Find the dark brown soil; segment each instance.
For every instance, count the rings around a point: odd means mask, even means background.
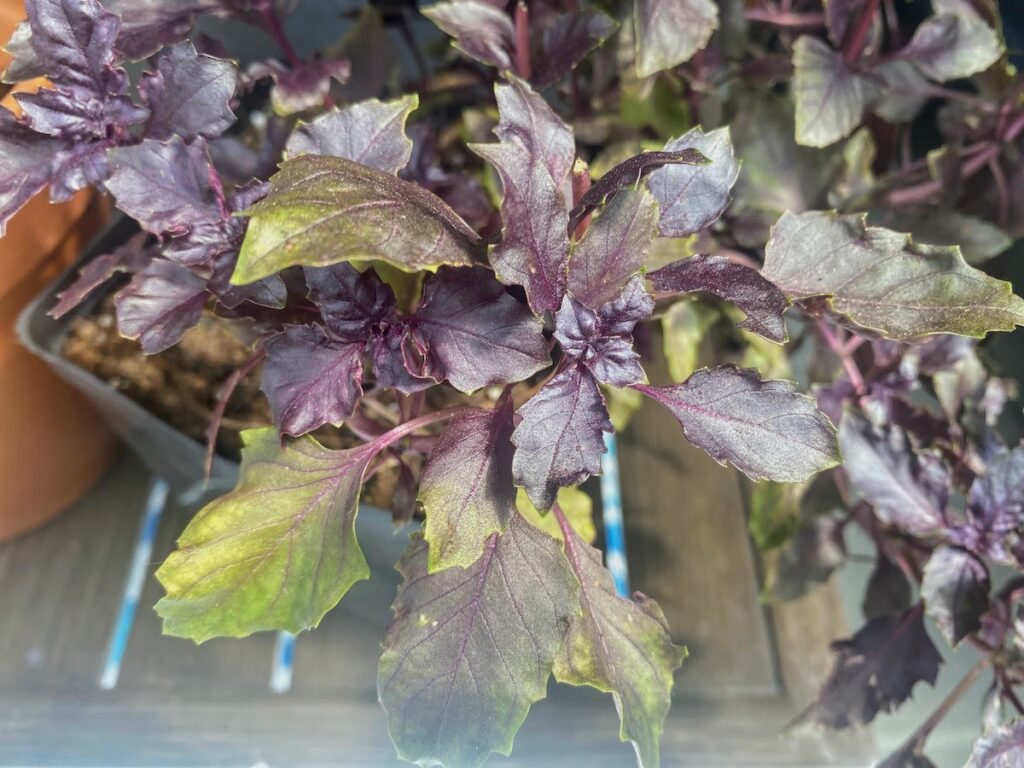
[[[223,385],[232,374],[250,359],[251,345],[244,325],[206,314],[199,325],[187,332],[179,345],[157,355],[145,355],[135,341],[123,337],[118,333],[112,298],[107,298],[92,314],[71,320],[61,351],[66,358],[105,381],[152,413],[203,445],[206,441],[206,431]],[[236,462],[240,455],[242,430],[271,423],[269,404],[259,388],[260,371],[258,367],[239,383],[227,406],[217,442],[217,453]],[[384,469],[369,479],[364,491],[364,501],[378,506],[390,507],[398,479],[396,470]],[[324,446],[335,449],[355,446],[361,442],[345,431],[327,427],[314,434]]]

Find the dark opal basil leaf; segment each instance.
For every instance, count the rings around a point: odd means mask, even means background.
[[[642,279],[638,276],[632,279],[617,298],[596,312],[568,295],[556,316],[555,334],[565,353],[587,367],[599,381],[618,387],[623,387],[645,381],[646,377],[640,363],[640,356],[633,348],[632,332],[636,324],[650,315],[654,307],[654,301],[645,290]]]
[[[862,605],[862,609],[865,619],[870,620],[883,616],[904,613],[912,604],[912,588],[904,572],[891,560],[883,554],[879,553],[875,566],[869,579]]]
[[[278,275],[273,275],[256,282],[243,286],[235,286],[229,282],[237,261],[237,240],[231,246],[221,251],[214,256],[210,265],[212,274],[208,282],[208,288],[216,297],[219,303],[229,310],[233,310],[246,301],[260,306],[278,309],[283,308],[287,301],[288,292],[284,280]],[[163,254],[172,260],[175,258],[166,247]]]
[[[412,336],[425,359],[424,364],[432,377],[438,380],[446,379],[458,390],[469,393],[486,386],[522,381],[550,363],[541,320],[506,292],[505,288],[484,268],[466,269],[442,268],[424,284],[422,302],[411,322],[413,328]]]
[[[828,146],[850,134],[859,123],[864,112],[878,96],[878,86],[875,81],[853,71],[840,54],[821,39],[805,35],[797,40],[793,47],[794,74],[792,92],[796,107],[796,141],[802,145],[816,147]]]
[[[111,175],[105,186],[115,197],[118,208],[138,221],[146,230],[156,234],[182,234],[200,223],[220,224],[221,214],[210,181],[210,162],[203,143],[186,144],[181,138],[175,137],[165,143],[149,139],[135,146],[118,147],[109,152]]]
[[[870,621],[851,638],[834,642],[831,649],[837,654],[835,664],[820,693],[814,709],[815,720],[834,729],[869,724],[879,712],[890,712],[910,697],[914,685],[922,680],[934,686],[942,658],[927,634],[920,605],[900,615],[884,616]]]
[[[156,249],[154,245],[146,246],[147,233],[138,233],[122,246],[110,253],[104,254],[89,261],[82,267],[74,283],[57,295],[58,302],[49,312],[51,317],[60,318],[83,302],[97,288],[119,272],[135,273],[143,270],[151,261]]]
[[[634,26],[637,72],[643,78],[688,61],[695,53],[705,47],[713,32],[718,26],[718,7],[712,0],[636,0],[634,8]]]
[[[487,539],[492,533],[504,531],[515,509],[516,493],[512,478],[513,447],[510,441],[513,427],[511,399],[505,397],[493,410],[474,410],[452,420],[440,437],[425,466],[420,484],[419,500],[426,515],[424,536],[429,546],[428,571],[433,572],[454,566],[469,567],[481,556]]]
[[[424,390],[439,382],[428,375],[417,375],[409,370],[405,362],[404,348],[407,344],[409,335],[408,330],[404,324],[396,323],[387,328],[385,332],[371,336],[369,343],[369,348],[372,359],[377,386],[384,389],[393,388],[404,394],[410,394]]]
[[[688,440],[705,451],[721,464],[730,463],[753,479],[766,479],[782,482],[802,482],[815,473],[836,465],[840,462],[835,429],[827,417],[816,409],[813,399],[797,392],[788,381],[762,380],[754,370],[723,366],[713,369],[698,370],[685,383],[664,387],[637,385],[638,389],[667,407],[678,419]]]
[[[573,246],[569,263],[568,286],[573,296],[590,307],[600,307],[616,298],[629,278],[642,269],[658,232],[658,204],[647,189],[642,186],[619,194],[592,220],[583,238]]]
[[[516,449],[513,461],[513,474],[516,484],[524,488],[535,506],[541,510],[548,510],[554,502],[559,488],[577,484],[600,471],[600,457],[605,451],[603,433],[613,431],[603,397],[590,372],[578,365],[558,374],[518,410],[521,421],[511,437]]]
[[[108,141],[86,141],[76,144],[66,145],[64,149],[57,149],[51,161],[52,177],[50,181],[50,202],[63,202],[71,199],[75,192],[89,185],[102,185],[111,173],[107,153],[112,143]]]
[[[985,475],[978,477],[971,486],[968,497],[967,508],[969,522],[967,530],[960,533],[961,543],[973,549],[998,559],[1008,559],[1004,541],[1005,537],[1024,523],[1024,447],[1018,447],[1000,454],[988,462]]]
[[[46,65],[42,58],[36,52],[31,42],[31,27],[27,19],[18,24],[7,43],[3,46],[3,50],[13,58],[4,73],[2,79],[6,83],[17,83],[46,75]]]
[[[396,174],[408,164],[414,143],[405,134],[405,126],[410,113],[418,107],[418,96],[414,94],[385,102],[373,99],[324,113],[308,123],[300,123],[289,139],[286,148],[286,157],[293,157],[303,154],[329,155],[354,161],[388,173]]]
[[[851,24],[855,23],[867,0],[829,0],[825,5],[825,22],[829,37],[836,48],[841,48],[846,39]]]
[[[120,20],[118,16],[105,10],[97,0],[34,0],[25,4],[32,35],[30,41],[48,77],[58,77],[62,87],[69,88],[72,93],[106,94],[110,69],[114,61],[113,45],[120,28]]]
[[[180,42],[191,31],[195,14],[217,7],[221,0],[105,0],[104,5],[121,18],[121,29],[116,41],[117,49],[131,59],[139,60],[149,57],[165,46]]]
[[[414,763],[470,768],[482,765],[492,751],[509,755],[514,737],[533,703],[545,697],[554,658],[564,638],[569,619],[578,611],[577,583],[556,541],[514,513],[504,534],[492,534],[485,542],[482,556],[467,568],[456,567],[429,574],[427,542],[416,535],[398,566],[404,577],[394,604],[395,616],[385,636],[378,671],[378,696],[388,716],[389,730],[400,757]]]
[[[572,619],[568,634],[555,661],[554,671],[557,681],[574,685],[588,686],[612,694],[621,722],[620,739],[632,741],[641,768],[657,768],[660,764],[660,738],[671,701],[673,674],[685,658],[687,652],[672,642],[663,612],[654,600],[636,591],[630,600],[617,595],[611,575],[603,566],[600,552],[586,544],[574,530],[563,524],[563,547],[580,585],[579,598],[581,613]]]
[[[1024,300],[1013,294],[1010,283],[997,280],[966,264],[958,248],[914,244],[909,236],[879,227],[867,227],[864,215],[814,211],[797,215],[785,213],[772,230],[762,274],[795,301],[818,297],[827,298],[832,309],[856,325],[894,339],[909,339],[930,334],[947,333],[978,337],[995,330],[1010,330],[1024,322]]]
[[[471,265],[481,250],[480,237],[439,198],[419,186],[386,173],[343,158],[315,155],[303,155],[283,162],[281,169],[271,180],[271,193],[246,212],[251,220],[232,281],[238,285],[252,282],[292,265],[325,266],[344,261],[382,260],[405,271],[427,270],[444,264]]]
[[[849,410],[843,416],[839,432],[839,440],[843,455],[844,469],[857,492],[873,506],[876,514],[883,522],[895,525],[912,534],[922,536],[934,535],[944,527],[944,513],[950,485],[949,470],[933,455],[924,453],[917,455],[911,450],[905,432],[895,427],[877,429],[861,416]]]
[[[261,389],[266,393],[277,429],[283,435],[301,436],[326,424],[339,426],[350,417],[362,393],[362,358],[366,342],[338,342],[330,340],[319,325],[290,327],[283,333],[266,341],[267,358],[263,368]]]
[[[988,69],[1001,57],[1004,49],[996,31],[978,17],[952,13],[944,13],[927,18],[915,31],[912,39],[900,52],[900,57],[913,63],[928,77],[938,81],[943,81],[966,77]]]
[[[697,255],[669,265],[648,275],[656,291],[675,293],[706,292],[734,304],[746,313],[746,319],[738,325],[772,341],[783,344],[787,337],[783,315],[789,303],[784,294],[772,283],[755,270],[720,256]]]
[[[236,122],[230,103],[235,91],[237,75],[236,67],[232,62],[198,54],[190,41],[172,47],[158,59],[156,70],[144,74],[138,88],[150,111],[150,117],[145,133],[151,139],[166,140],[176,135],[189,142],[199,136],[211,139],[219,136]]]
[[[981,218],[950,210],[937,211],[930,209],[919,210],[881,211],[869,213],[868,223],[884,226],[900,232],[910,232],[917,243],[940,246],[958,245],[967,263],[976,266],[994,258],[1009,249],[1014,240],[999,227]]]
[[[479,0],[454,0],[450,2],[442,2],[423,8],[421,12],[452,38],[454,46],[468,56],[484,64],[503,70],[511,70],[514,45],[514,29],[509,15],[495,5]]]
[[[49,183],[51,178],[51,162],[63,143],[59,140],[37,134],[16,119],[13,113],[0,106],[0,237],[5,233],[6,225],[10,218]]]
[[[589,53],[604,43],[616,29],[618,25],[611,17],[601,11],[593,9],[582,9],[559,14],[542,30],[539,47],[532,58],[534,65],[532,80],[538,88],[544,88],[555,83],[571,70]]]
[[[155,354],[177,344],[187,330],[198,323],[207,297],[205,282],[187,269],[171,261],[157,260],[136,275],[130,283],[118,293],[115,302],[119,331],[126,337],[138,340],[146,354]]]
[[[604,204],[622,190],[632,187],[636,187],[641,179],[665,165],[675,164],[705,165],[710,161],[695,149],[683,149],[676,151],[653,151],[643,152],[624,161],[601,176],[578,201],[570,213],[568,229],[571,238],[578,226],[590,211]]]
[[[974,743],[971,756],[965,768],[1014,768],[1024,762],[1024,720],[1017,721],[994,728],[981,737]]]
[[[355,342],[366,340],[373,329],[386,321],[396,306],[396,302],[392,289],[382,281],[372,269],[360,272],[349,264],[339,264],[328,267],[304,269],[311,301],[320,309],[325,324],[330,332],[340,340]]]
[[[735,157],[728,129],[720,128],[705,134],[701,127],[695,127],[679,138],[669,141],[665,146],[665,151],[696,150],[710,162],[695,165],[687,163],[666,165],[650,175],[648,187],[660,204],[660,232],[663,237],[686,237],[708,227],[718,219],[729,204],[730,192],[739,175],[739,164]]]
[[[328,57],[305,61],[288,69],[272,70],[274,84],[271,94],[272,107],[275,113],[282,116],[287,116],[321,107],[330,95],[332,80],[342,84],[347,82],[351,74],[351,64],[347,59]]]
[[[524,286],[533,311],[540,313],[558,310],[566,287],[566,266],[569,248],[567,229],[568,205],[565,195],[575,152],[573,134],[541,97],[524,82],[513,78],[507,85],[495,85],[500,121],[495,132],[501,143],[470,145],[471,149],[494,166],[502,182],[503,196],[501,207],[503,234],[501,243],[489,252],[490,261],[502,283]]]
[[[373,444],[342,451],[328,450],[308,436],[283,446],[276,430],[270,427],[243,431],[242,465],[236,489],[205,506],[192,520],[178,540],[178,546],[155,574],[167,593],[156,605],[165,633],[202,642],[216,636],[243,637],[260,630],[279,629],[295,633],[317,626],[325,613],[335,606],[354,583],[369,577],[369,570],[354,533],[359,494],[368,463],[379,449]]]
[[[933,618],[947,641],[954,646],[968,635],[981,628],[981,615],[988,609],[990,583],[989,572],[984,563],[964,549],[943,545],[934,551],[926,564],[921,585],[921,595],[929,616]]]

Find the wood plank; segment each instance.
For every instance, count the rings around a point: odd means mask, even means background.
[[[0,625],[0,688],[6,691],[68,691],[89,690],[94,686],[119,602],[132,551],[138,513],[148,491],[148,478],[137,459],[126,453],[87,498],[47,525],[0,547],[0,614],[6,618]]]

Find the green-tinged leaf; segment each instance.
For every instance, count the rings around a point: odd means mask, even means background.
[[[877,96],[878,88],[874,82],[852,70],[842,57],[823,40],[805,35],[797,40],[793,48],[794,75],[792,89],[796,107],[795,134],[798,143],[806,146],[825,147],[850,134],[859,123],[864,112]]]
[[[802,484],[780,483],[766,481],[755,484],[750,497],[750,513],[748,525],[751,536],[759,550],[763,552],[778,548],[790,539],[800,526],[800,501],[806,486]]]
[[[886,121],[893,123],[911,122],[929,98],[929,85],[918,69],[908,62],[899,60],[891,60],[877,66],[873,72],[883,80],[882,94],[872,108],[873,112]]]
[[[177,547],[155,574],[167,592],[155,609],[164,620],[164,632],[201,642],[216,636],[242,637],[261,630],[278,629],[295,633],[316,626],[327,612],[336,605],[353,584],[369,576],[368,567],[355,536],[355,520],[360,489],[367,465],[379,448],[371,444],[350,450],[328,450],[311,437],[303,437],[282,448],[275,428],[262,428],[243,432],[244,444],[239,482],[234,490],[204,507],[184,530]]]
[[[897,231],[911,233],[915,241],[923,244],[941,246],[959,245],[965,261],[971,265],[978,265],[1001,254],[1013,244],[1012,238],[997,226],[983,219],[953,210],[941,210],[926,209],[914,211],[901,210],[897,211],[881,210],[869,212],[868,221],[872,224],[888,227]]]
[[[712,0],[635,0],[634,10],[636,57],[637,72],[643,78],[688,61],[696,52],[704,48],[718,24],[718,8]]]
[[[467,266],[483,253],[479,236],[441,199],[417,185],[344,158],[315,155],[301,155],[283,163],[280,170],[272,179],[269,195],[244,214],[251,219],[231,283],[245,285],[294,265],[323,266],[345,261],[382,260],[406,271],[432,270],[442,265]]]
[[[630,599],[617,596],[611,575],[603,566],[600,552],[586,544],[576,533],[565,529],[564,550],[580,584],[579,596],[582,613],[572,620],[565,642],[555,661],[554,671],[557,680],[564,683],[589,686],[612,695],[621,720],[620,739],[633,742],[641,768],[657,768],[660,763],[660,738],[671,702],[673,674],[686,656],[686,650],[672,643],[664,615],[655,601],[638,592]]]
[[[841,172],[833,184],[829,197],[831,204],[840,209],[851,210],[863,209],[875,188],[876,180],[873,170],[877,149],[869,129],[863,128],[854,133],[843,145],[842,153],[843,163]]]
[[[734,192],[734,199],[729,211],[731,229],[744,246],[761,248],[767,240],[770,226],[786,211],[800,212],[818,207],[823,202],[836,159],[836,152],[831,150],[822,151],[799,145],[795,140],[794,106],[789,98],[763,91],[741,93],[737,100],[740,108],[730,127],[740,162],[740,173]]]
[[[700,345],[707,332],[721,316],[718,310],[699,301],[684,300],[671,305],[662,317],[662,336],[663,348],[672,382],[681,382],[688,378],[699,367]]]
[[[620,433],[626,429],[633,416],[642,407],[644,398],[641,392],[628,388],[620,388],[602,385],[601,390],[605,398],[610,421],[611,421],[616,433]]]
[[[494,751],[509,755],[515,735],[533,703],[544,698],[553,662],[572,616],[578,611],[576,580],[555,540],[514,514],[505,532],[489,536],[482,556],[467,569],[457,567],[431,574],[427,572],[427,542],[416,536],[398,566],[404,578],[393,607],[395,615],[385,637],[378,671],[378,694],[388,716],[389,732],[401,758],[424,765],[443,765],[447,768],[476,768]]]
[[[900,52],[900,57],[915,64],[927,77],[940,81],[945,81],[969,76],[985,70],[996,62],[1003,53],[1003,47],[995,30],[977,16],[957,13],[941,13],[925,20],[916,30],[912,39]]]
[[[857,326],[894,339],[908,339],[942,332],[980,338],[990,331],[1009,330],[1024,322],[1024,300],[1013,294],[1010,284],[990,277],[966,264],[958,248],[918,245],[907,235],[882,228],[866,226],[865,215],[839,215],[832,212],[810,212],[798,215],[786,213],[773,228],[762,273],[795,301],[819,297],[827,299],[832,309]]]
[[[516,492],[512,479],[513,448],[510,439],[513,428],[511,399],[504,399],[495,409],[471,411],[452,420],[438,440],[424,469],[420,485],[419,499],[426,515],[424,535],[429,545],[428,570],[433,572],[455,566],[468,567],[478,560],[489,536],[504,529],[515,508]]]
[[[589,495],[577,487],[569,486],[559,489],[556,498],[556,503],[562,511],[573,530],[588,543],[593,543],[596,537],[596,529],[593,519],[593,502]],[[520,514],[532,524],[562,542],[564,537],[556,516],[549,511],[541,512],[533,505],[524,489],[518,489],[515,503]]]

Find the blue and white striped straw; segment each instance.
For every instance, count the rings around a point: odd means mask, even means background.
[[[153,478],[135,545],[131,566],[126,581],[118,615],[115,621],[103,666],[97,682],[100,689],[111,690],[117,686],[122,664],[133,625],[138,604],[152,557],[153,548],[161,517],[166,505],[169,489],[167,482],[159,478]]]
[[[605,451],[601,458],[601,472],[600,483],[605,539],[605,564],[612,575],[616,590],[621,596],[629,597],[629,585],[626,555],[620,480],[616,436],[611,432],[604,432]]]
[[[280,631],[277,635],[269,687],[273,693],[282,694],[288,692],[292,686],[295,642],[296,636],[286,631]]]

